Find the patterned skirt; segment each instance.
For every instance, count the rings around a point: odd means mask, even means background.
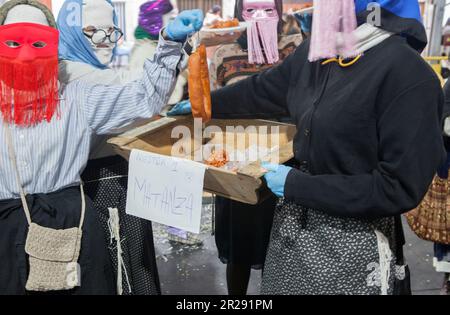
[[[160,286],[156,262],[152,228],[151,222],[125,214],[128,177],[128,165],[127,161],[117,156],[90,161],[82,177],[85,184],[85,192],[93,201],[101,223],[106,235],[111,259],[116,277],[118,273],[118,257],[122,257],[122,287],[124,295],[160,295]],[[111,226],[109,208],[117,208],[119,216],[120,236],[122,255],[118,256],[117,247],[117,240],[111,239]]]
[[[398,257],[402,251],[397,250],[400,245],[398,226],[395,218],[388,218],[372,221],[333,217],[317,210],[305,208],[297,204],[281,199],[275,212],[274,222],[263,276],[262,293],[280,295],[284,294],[307,295],[387,295],[398,294],[400,286],[407,289],[400,293],[409,294],[409,276],[407,266],[403,265],[403,257]]]

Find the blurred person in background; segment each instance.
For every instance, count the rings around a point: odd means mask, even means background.
[[[204,22],[204,26],[211,26],[215,24],[215,23],[223,20],[222,15],[222,9],[220,5],[214,5],[211,9],[211,10],[207,12],[205,18]]]
[[[441,295],[450,295],[450,244],[434,243],[434,252],[433,265],[437,272],[443,274],[443,283],[441,291]],[[447,151],[447,160],[445,164],[441,166],[438,172],[438,176],[443,179],[449,180],[450,160],[450,87],[450,81],[447,81],[444,87],[445,100],[444,113],[445,120],[444,121],[444,141]],[[450,234],[450,230],[446,232],[448,236]],[[448,200],[449,196],[448,195],[444,197]],[[440,197],[437,193],[435,197]],[[446,240],[450,239],[447,235]],[[446,25],[449,25],[448,21]]]
[[[174,6],[174,1],[164,0],[154,0],[143,3],[140,7],[138,22],[138,25],[135,31],[135,43],[131,52],[129,69],[133,73],[140,73],[147,58],[151,58],[155,53],[158,43],[159,34],[162,28],[168,24],[176,15],[177,10]],[[183,71],[179,76],[173,93],[169,101],[169,104],[175,104],[182,100],[185,93],[185,87],[187,83],[187,72]]]

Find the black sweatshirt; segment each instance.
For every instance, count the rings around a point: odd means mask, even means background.
[[[285,198],[307,207],[317,209],[336,216],[373,219],[401,214],[416,207],[423,198],[439,165],[445,158],[442,136],[441,122],[444,99],[440,83],[432,69],[400,36],[393,36],[367,52],[355,65],[343,69],[336,62],[324,66],[319,62],[311,63],[307,60],[309,43],[305,42],[281,65],[213,93],[213,118],[272,118],[290,115],[296,123],[298,129],[294,142],[295,159],[302,165],[289,173],[285,188]]]

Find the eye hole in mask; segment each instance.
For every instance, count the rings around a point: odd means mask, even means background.
[[[258,10],[253,8],[248,8],[247,10],[246,8],[246,12],[249,14],[253,14]],[[264,12],[268,14],[272,14],[274,11],[274,9],[270,8],[266,8],[268,9],[264,9]]]
[[[47,46],[47,43],[46,43],[42,41],[38,41],[32,44],[35,48],[43,48]]]
[[[3,43],[10,48],[17,48],[21,46],[22,45],[18,42],[13,40],[8,40]]]

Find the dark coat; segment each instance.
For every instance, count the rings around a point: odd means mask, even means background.
[[[309,43],[305,42],[279,66],[213,93],[213,118],[272,118],[289,114],[296,123],[298,130],[294,143],[295,158],[302,167],[290,171],[285,188],[285,197],[306,207],[322,210],[331,215],[371,219],[398,215],[416,207],[424,196],[438,167],[446,159],[442,136],[442,115],[444,99],[439,80],[429,66],[404,38],[395,35],[368,51],[352,67],[342,68],[336,63],[324,65],[319,62],[311,63],[307,60]]]

